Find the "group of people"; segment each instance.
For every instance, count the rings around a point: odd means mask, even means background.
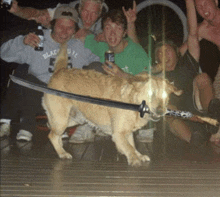
[[[58,4],[56,8],[40,10],[18,6],[18,2],[14,0],[12,7],[9,11],[18,16],[30,20],[35,20],[48,29],[43,30],[45,35],[44,44],[44,50],[39,52],[34,50],[40,41],[38,36],[33,33],[23,36],[19,36],[14,39],[8,41],[1,46],[1,58],[7,62],[16,62],[20,64],[28,63],[29,67],[27,75],[25,77],[29,80],[43,84],[47,84],[53,72],[54,60],[61,44],[68,41],[68,46],[69,66],[81,69],[95,69],[95,71],[127,78],[137,74],[143,71],[151,72],[151,59],[139,43],[135,27],[136,15],[136,4],[134,0],[133,4],[133,8],[126,10],[123,6],[122,10],[108,10],[108,6],[104,2],[104,0],[83,0],[71,2],[69,5],[62,5]],[[211,80],[207,74],[199,72],[199,65],[200,51],[199,40],[206,39],[217,45],[220,51],[220,11],[216,0],[185,0],[186,2],[189,35],[187,40],[181,47],[177,47],[172,41],[166,40],[159,41],[155,46],[155,57],[157,64],[152,70],[153,74],[167,78],[170,82],[174,82],[175,86],[184,90],[184,94],[178,99],[172,94],[170,102],[170,108],[192,112],[196,114],[204,113],[214,118],[220,119],[220,102],[217,91],[215,93]],[[1,128],[0,135],[2,136],[9,133],[10,127],[10,122],[18,108],[21,112],[20,130],[16,139],[31,140],[32,134],[35,130],[36,124],[35,116],[38,111],[42,110],[41,103],[42,93],[21,87],[20,86],[19,91],[20,96],[17,99],[17,107],[9,110],[10,104],[16,97],[10,95],[17,93],[8,91],[8,95],[2,105],[1,114]],[[196,122],[185,121],[174,118],[167,118],[166,121],[170,128],[170,131],[177,136],[195,146],[201,146],[211,139],[219,140],[220,138],[216,138],[218,128],[216,127]],[[76,132],[70,137],[70,142],[75,143],[81,143],[87,141],[92,141],[94,137],[93,129],[87,125],[77,126]],[[114,51],[115,57],[115,63],[105,62],[104,54],[108,50]],[[204,19],[201,24],[197,24],[196,10]],[[217,74],[214,86],[219,92],[219,74]],[[196,108],[195,103],[199,105]]]

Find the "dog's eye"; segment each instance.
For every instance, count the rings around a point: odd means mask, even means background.
[[[167,92],[165,91],[163,91],[162,96],[163,99],[166,99],[168,96]]]

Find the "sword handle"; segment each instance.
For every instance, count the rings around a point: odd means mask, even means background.
[[[186,111],[179,111],[175,110],[167,109],[167,111],[165,115],[173,116],[177,117],[186,118],[192,118],[193,116],[194,115],[190,112]]]
[[[178,117],[185,118],[192,118],[193,116],[194,115],[190,112],[186,111],[179,111],[175,110],[167,109],[167,111],[165,115]],[[143,118],[145,113],[149,113],[150,115],[150,112],[151,114],[150,109],[146,104],[145,100],[144,99],[139,107],[140,117]]]
[[[150,109],[149,108],[146,104],[146,102],[144,99],[139,107],[140,117],[143,118],[145,113],[150,113]]]

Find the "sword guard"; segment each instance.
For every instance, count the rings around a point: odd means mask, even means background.
[[[150,113],[150,109],[149,108],[146,104],[146,102],[147,101],[143,100],[139,108],[140,116],[142,118],[143,118],[145,113]]]

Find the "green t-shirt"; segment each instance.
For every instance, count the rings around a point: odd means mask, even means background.
[[[135,75],[143,71],[148,71],[150,68],[150,59],[145,51],[141,46],[141,45],[135,43],[129,38],[127,38],[128,44],[124,51],[115,55],[115,64],[117,65],[125,72]],[[105,62],[105,53],[109,48],[107,43],[103,42],[98,42],[94,39],[94,35],[93,34],[86,36],[85,43],[85,47],[89,49],[96,55],[100,57],[100,62]]]

